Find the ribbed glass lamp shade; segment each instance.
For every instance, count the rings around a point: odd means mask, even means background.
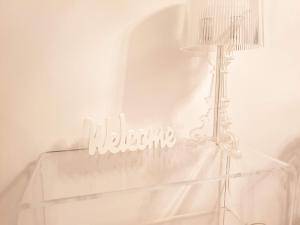
[[[263,45],[263,23],[262,0],[188,0],[187,7],[184,35],[184,39],[183,48],[187,50],[199,50],[203,49],[203,46],[224,46],[231,51],[236,50],[244,50],[259,47]]]

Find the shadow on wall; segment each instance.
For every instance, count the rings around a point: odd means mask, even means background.
[[[132,31],[129,36],[127,62],[127,69],[124,84],[124,89],[122,110],[127,116],[128,121],[133,125],[141,125],[143,126],[155,123],[170,123],[175,110],[181,106],[185,101],[191,97],[195,90],[203,85],[206,75],[200,72],[208,68],[208,61],[207,52],[203,52],[201,56],[196,58],[191,56],[191,54],[181,50],[181,34],[183,26],[182,19],[182,6],[174,6],[158,12],[138,24]]]
[[[27,186],[34,170],[36,163],[34,162],[29,164],[28,164],[19,175],[15,177],[15,178],[0,194],[0,212],[1,224],[6,225],[12,225],[17,224],[17,216],[18,204],[22,199],[25,189]]]
[[[281,152],[279,159],[291,165],[296,168],[298,175],[297,194],[296,198],[297,198],[296,208],[295,213],[295,220],[293,225],[300,225],[300,182],[299,184],[300,176],[300,138],[296,138],[287,145],[286,146]]]

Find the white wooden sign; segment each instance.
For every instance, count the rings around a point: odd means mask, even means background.
[[[131,129],[127,130],[125,117],[124,114],[120,114],[117,120],[119,125],[118,132],[113,131],[112,125],[115,121],[111,118],[107,118],[104,125],[98,125],[93,122],[91,122],[89,141],[89,154],[93,155],[97,153],[99,154],[124,152],[129,151],[135,151],[139,150],[163,148],[171,148],[176,144],[176,139],[174,130],[170,127],[162,128],[164,127],[155,128],[141,129],[135,130]]]

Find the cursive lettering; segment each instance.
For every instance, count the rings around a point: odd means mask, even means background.
[[[175,132],[171,127],[163,128],[155,128],[132,130],[134,129],[126,130],[126,122],[124,114],[120,114],[118,119],[119,125],[119,132],[114,132],[112,129],[112,119],[108,117],[105,121],[105,125],[96,125],[92,123],[90,128],[89,147],[89,154],[93,155],[97,153],[99,154],[124,152],[129,151],[135,151],[139,150],[163,148],[171,148],[175,145],[176,141]]]

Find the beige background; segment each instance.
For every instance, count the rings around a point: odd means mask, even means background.
[[[208,73],[206,58],[202,57],[200,62],[191,55],[180,51],[180,32],[182,28],[182,9],[178,6],[168,7],[178,3],[170,0],[122,0],[114,1],[108,0],[44,1],[30,0],[26,1],[0,0],[0,100],[1,104],[0,117],[0,206],[1,218],[5,213],[8,218],[22,189],[22,172],[42,152],[83,146],[82,135],[82,122],[85,117],[91,117],[100,120],[107,116],[123,111],[128,114],[128,119],[133,125],[164,122],[168,123],[203,110],[197,103],[197,94],[208,87],[206,80]],[[300,3],[296,0],[265,0],[265,48],[239,53],[230,68],[229,85],[229,94],[232,100],[230,110],[233,123],[233,129],[239,138],[241,148],[251,148],[288,161],[290,153],[298,154],[298,166],[300,155],[300,89],[299,53],[300,49]],[[5,223],[9,224],[9,219],[4,219]]]

